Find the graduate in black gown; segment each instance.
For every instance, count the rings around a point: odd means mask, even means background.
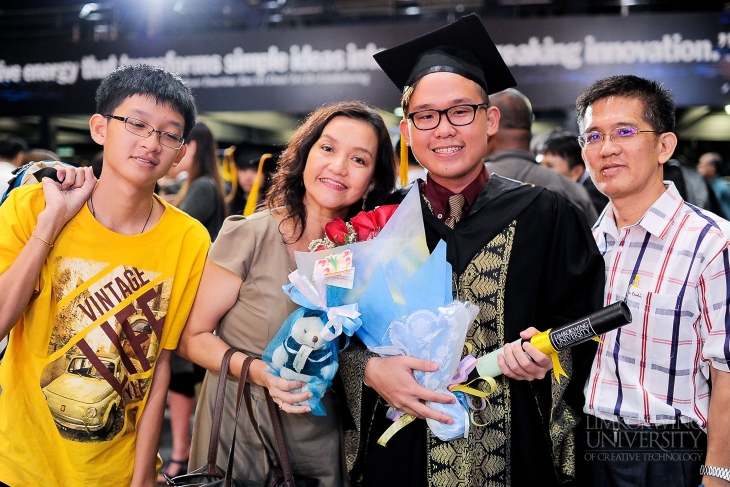
[[[481,310],[466,337],[477,357],[517,340],[581,317],[601,307],[605,267],[580,210],[554,192],[487,173],[482,162],[489,137],[498,130],[500,111],[489,105],[488,95],[516,84],[478,17],[471,14],[439,30],[375,55],[376,60],[404,95],[401,132],[420,164],[428,170],[427,180],[418,182],[429,249],[443,239],[454,274],[454,297],[477,304]],[[528,343],[513,347],[507,345],[499,363],[504,375],[497,378],[498,389],[489,399],[489,406],[476,413],[467,438],[444,442],[429,433],[425,420],[417,419],[392,437],[385,448],[375,442],[391,423],[384,415],[388,403],[416,416],[448,422],[450,418],[426,406],[423,401],[450,402],[450,398],[420,387],[413,378],[412,370],[432,370],[432,363],[405,356],[380,358],[356,342],[341,354],[340,370],[356,432],[349,440],[351,478],[355,486],[550,486],[570,482],[575,474],[575,433],[582,420],[583,390],[595,349],[590,343],[560,354],[561,364],[570,377],[557,382],[553,376],[551,359]]]

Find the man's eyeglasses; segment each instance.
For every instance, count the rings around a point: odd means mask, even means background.
[[[158,134],[159,143],[164,146],[173,149],[180,149],[184,142],[184,138],[173,133],[157,130],[147,123],[135,118],[129,117],[123,117],[112,115],[104,115],[105,118],[110,118],[124,122],[125,129],[129,132],[135,135],[143,138],[147,138],[155,132]]]
[[[613,143],[622,144],[628,142],[640,133],[660,133],[662,132],[651,130],[639,130],[638,128],[630,126],[619,126],[607,133],[603,133],[596,131],[589,132],[579,135],[578,140],[579,145],[583,148],[596,148],[602,145],[607,135]]]
[[[418,130],[430,130],[434,129],[440,124],[442,115],[445,115],[449,123],[454,126],[463,126],[471,124],[474,120],[476,115],[477,108],[487,108],[488,104],[464,104],[454,106],[441,110],[432,109],[419,111],[408,114],[407,116]]]

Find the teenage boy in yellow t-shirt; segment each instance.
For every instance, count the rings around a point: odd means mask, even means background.
[[[195,123],[196,110],[192,94],[177,75],[156,67],[137,65],[118,68],[101,83],[96,93],[97,113],[90,118],[91,137],[104,148],[103,173],[97,183],[90,169],[58,169],[61,185],[44,177],[42,184],[15,189],[0,209],[0,339],[9,334],[9,345],[0,369],[0,484],[59,486],[155,485],[158,449],[169,376],[169,364],[195,294],[210,241],[206,229],[153,194],[155,182],[185,155],[184,139]]]

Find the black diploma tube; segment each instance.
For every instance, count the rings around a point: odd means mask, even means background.
[[[585,317],[573,322],[559,326],[537,334],[528,341],[542,352],[553,357],[553,362],[556,376],[563,370],[558,368],[557,352],[580,344],[632,322],[632,314],[624,301],[619,301],[590,314]],[[480,376],[496,377],[502,374],[497,364],[497,355],[503,352],[503,347],[477,359],[477,371]],[[524,340],[520,339],[512,344],[521,344]]]

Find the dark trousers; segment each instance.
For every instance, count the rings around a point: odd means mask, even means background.
[[[379,402],[376,408],[370,433],[371,437],[367,449],[367,457],[363,479],[360,485],[364,487],[387,487],[391,486],[406,487],[422,487],[428,485],[427,474],[427,429],[425,420],[417,419],[395,434],[389,441],[386,447],[377,444],[377,440],[393,422],[385,417],[387,407]]]
[[[697,487],[702,480],[698,470],[704,461],[707,444],[706,434],[694,423],[683,424],[679,422],[667,425],[645,426],[635,426],[603,420],[589,415],[585,432],[577,436],[578,450],[582,452],[581,458],[577,458],[578,485],[593,487]]]

